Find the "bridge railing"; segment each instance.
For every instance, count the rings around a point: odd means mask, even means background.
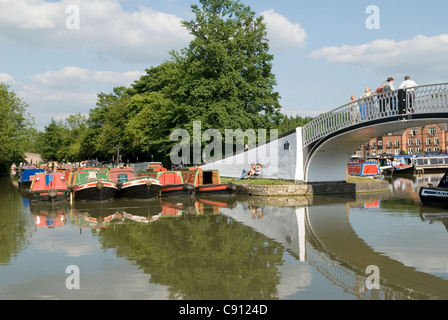
[[[322,114],[302,128],[303,134],[303,145],[304,147],[336,131],[351,127],[352,126],[377,119],[400,116],[405,116],[409,114],[448,112],[448,83],[433,84],[418,86],[411,88],[395,90],[390,92],[377,94],[348,103],[332,111]]]

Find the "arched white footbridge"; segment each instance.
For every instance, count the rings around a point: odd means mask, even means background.
[[[337,182],[346,180],[346,169],[348,160],[361,145],[371,139],[394,131],[448,121],[448,83],[438,83],[399,90],[375,95],[349,103],[334,110],[319,116],[305,126],[292,131],[274,140],[228,158],[203,165],[203,169],[219,169],[222,176],[233,177],[238,177],[243,169],[247,169],[251,162],[259,162],[264,165],[262,175],[267,178],[292,180],[309,183],[320,182]]]

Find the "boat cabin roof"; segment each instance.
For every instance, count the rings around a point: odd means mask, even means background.
[[[31,190],[36,191],[40,190],[59,189],[67,189],[67,182],[63,173],[39,173],[34,175],[31,187],[30,186]]]
[[[115,183],[124,182],[130,181],[135,179],[136,177],[135,172],[134,174],[134,169],[130,167],[118,167],[114,168],[111,168],[109,171],[110,176],[110,180]]]

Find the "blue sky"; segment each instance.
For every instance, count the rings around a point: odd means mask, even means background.
[[[97,93],[110,93],[115,86],[129,85],[143,74],[146,68],[158,65],[169,58],[168,52],[186,47],[192,38],[180,25],[180,21],[193,18],[190,7],[198,0],[0,0],[0,82],[6,82],[29,106],[28,110],[35,119],[38,129],[42,130],[52,119],[61,120],[74,113],[88,114],[95,106]],[[291,1],[241,0],[259,15],[263,15],[267,24],[271,51],[274,55],[273,68],[278,84],[275,89],[280,93],[283,112],[289,115],[316,116],[347,103],[352,93],[359,97],[366,87],[376,88],[389,76],[394,76],[398,86],[405,75],[409,75],[420,85],[448,81],[448,23],[446,19],[448,0],[421,1],[339,0]],[[79,13],[79,28],[73,28],[75,11],[69,8],[77,8]],[[365,11],[373,5],[377,11]],[[365,22],[370,22],[375,28],[368,28]]]

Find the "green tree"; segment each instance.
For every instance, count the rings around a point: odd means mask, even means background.
[[[21,161],[28,145],[30,134],[29,130],[32,128],[34,121],[30,115],[26,113],[28,105],[18,97],[16,95],[6,84],[0,82],[0,168],[0,174],[5,174],[9,172],[9,167],[12,162],[17,162]]]
[[[129,148],[140,151],[148,160],[150,155],[160,155],[159,160],[168,159],[171,148],[175,143],[170,141],[170,135],[172,130],[172,120],[176,118],[175,112],[176,108],[173,102],[162,94],[157,92],[146,94],[133,96],[129,104],[129,108],[135,110],[140,110],[127,124],[125,130],[125,139],[130,142]]]
[[[269,52],[269,47],[266,35],[266,28],[262,17],[256,17],[255,13],[238,1],[226,0],[201,0],[202,7],[191,5],[196,19],[189,21],[183,21],[183,25],[194,37],[189,46],[180,52],[171,52],[171,60],[159,66],[147,70],[147,74],[133,84],[132,93],[161,92],[167,98],[172,100],[176,118],[172,120],[173,127],[191,129],[193,121],[201,120],[203,130],[213,128],[222,130],[227,129],[272,128],[280,110],[279,95],[273,90],[276,84],[275,77],[272,73],[272,63],[273,57]]]

